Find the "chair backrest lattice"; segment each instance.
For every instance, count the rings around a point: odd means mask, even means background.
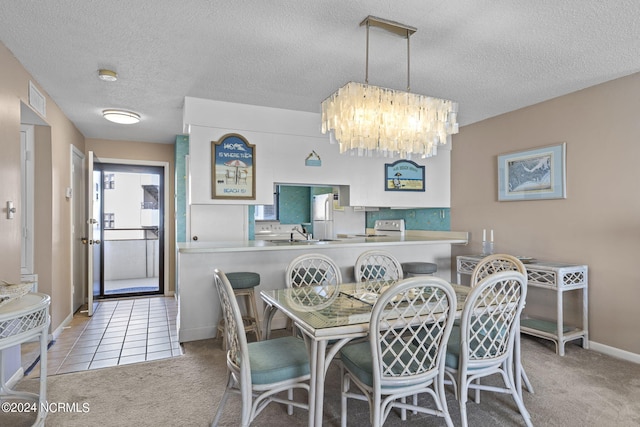
[[[391,254],[385,251],[377,250],[363,252],[357,259],[354,268],[356,282],[369,281],[386,281],[399,280],[403,278],[403,272],[402,267],[398,260]]]
[[[467,361],[469,367],[473,367],[474,362],[481,363],[493,360],[501,361],[511,353],[516,330],[516,320],[520,315],[526,296],[526,275],[516,271],[502,271],[490,275],[478,282],[467,298],[461,320],[461,340],[462,344],[461,355],[463,359]]]
[[[321,254],[306,254],[298,257],[291,261],[286,272],[286,286],[292,288],[313,285],[319,285],[323,286],[330,285],[337,285],[342,283],[342,276],[339,268],[335,262],[330,258]]]
[[[444,357],[456,310],[456,297],[452,286],[444,280],[434,277],[415,277],[395,283],[380,296],[374,306],[371,317],[370,342],[373,359],[374,384],[385,386],[401,385],[412,377],[434,378],[443,369]]]
[[[494,254],[484,258],[478,262],[472,273],[470,283],[472,287],[476,286],[481,280],[492,274],[503,271],[517,271],[523,274],[527,279],[527,271],[523,263],[517,258],[511,255],[505,254]]]

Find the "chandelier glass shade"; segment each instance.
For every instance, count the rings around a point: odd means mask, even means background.
[[[451,101],[409,92],[409,55],[407,63],[407,91],[403,91],[368,85],[368,61],[369,27],[373,25],[407,38],[407,50],[409,54],[409,38],[417,29],[398,23],[370,16],[360,23],[367,26],[367,68],[365,83],[349,82],[323,101],[321,105],[322,115],[321,130],[323,134],[329,133],[331,142],[340,144],[340,152],[363,156],[370,156],[374,154],[390,157],[397,156],[407,158],[416,155],[424,158],[436,155],[438,146],[446,144],[450,139],[450,135],[458,133],[457,113],[458,103]]]
[[[446,144],[452,134],[458,133],[457,113],[458,104],[452,101],[355,82],[349,82],[322,102],[322,133],[331,132],[331,141],[339,143],[341,153],[349,152],[360,156],[376,154],[392,157],[396,156],[410,158],[414,154],[424,158],[436,155],[438,145]]]

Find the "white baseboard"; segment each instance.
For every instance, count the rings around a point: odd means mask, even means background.
[[[597,342],[589,341],[589,347],[590,349],[610,356],[629,361],[635,363],[640,364],[640,354],[630,352],[613,347],[598,343]]]
[[[6,385],[9,389],[13,388],[17,383],[19,381],[23,378],[24,374],[24,369],[21,367],[7,380]]]
[[[62,332],[66,326],[70,324],[73,318],[73,313],[70,313],[58,327],[54,330],[49,338],[52,340],[56,340]]]

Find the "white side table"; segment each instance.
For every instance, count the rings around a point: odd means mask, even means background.
[[[38,414],[34,426],[42,426],[47,415],[46,406],[47,358],[48,330],[50,319],[49,311],[50,299],[48,295],[40,293],[29,293],[21,297],[0,306],[0,399],[30,399],[38,402]],[[40,385],[39,394],[15,391],[7,387],[4,372],[4,362],[1,350],[26,342],[38,336],[40,337]]]
[[[552,320],[527,316],[521,318],[521,332],[530,335],[553,341],[556,345],[556,353],[564,357],[566,342],[581,339],[583,348],[589,348],[588,333],[588,266],[544,261],[536,261],[525,265],[528,278],[528,286],[545,289],[555,292],[556,296],[556,319]],[[582,295],[582,326],[572,326],[564,323],[564,292],[580,291]],[[476,255],[457,256],[457,278],[460,284],[462,274],[471,274],[476,264],[484,257]]]

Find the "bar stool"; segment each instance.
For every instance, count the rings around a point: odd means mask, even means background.
[[[437,264],[428,262],[406,262],[401,264],[404,274],[404,278],[425,275],[433,275],[437,270]]]
[[[245,333],[252,332],[255,334],[257,341],[261,341],[261,330],[255,298],[254,288],[260,284],[260,274],[253,272],[232,272],[226,274],[236,297],[244,297],[246,314],[242,316]],[[217,329],[219,337],[222,337],[222,349],[226,351],[225,328],[225,323],[223,318],[219,322]]]

